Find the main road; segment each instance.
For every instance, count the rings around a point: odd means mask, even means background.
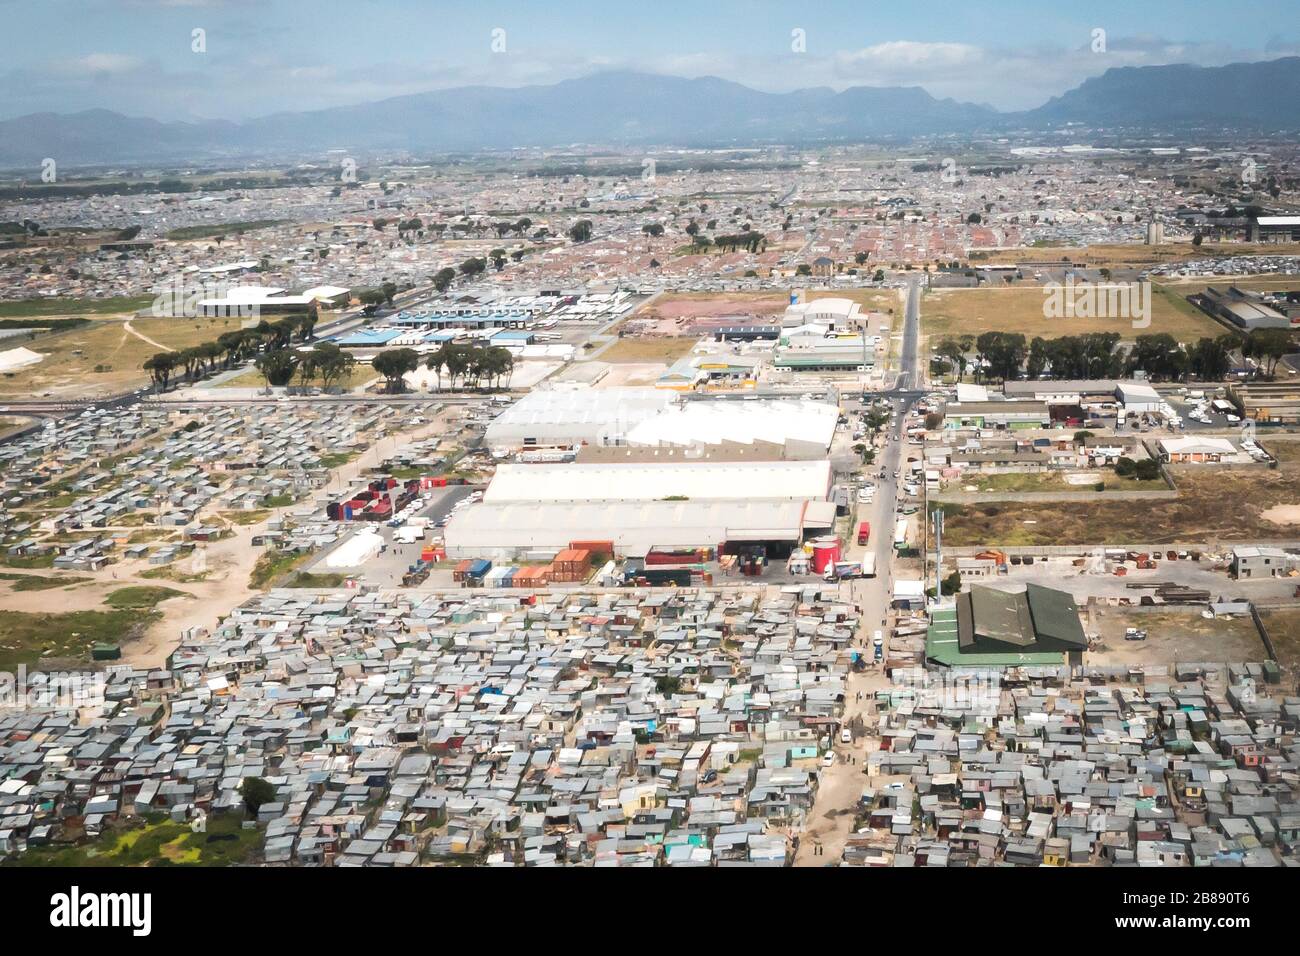
[[[893,530],[896,519],[904,443],[904,419],[921,392],[924,380],[918,359],[920,286],[914,279],[908,287],[899,371],[893,389],[880,394],[891,402],[893,415],[884,450],[876,459],[880,471],[874,503],[868,517],[860,513],[858,518],[871,521],[872,532],[869,546],[876,557],[876,576],[852,582],[853,600],[862,608],[854,648],[870,661],[875,631],[885,632],[892,592]],[[868,754],[878,748],[878,738],[863,733],[873,720],[874,692],[888,685],[882,667],[869,665],[863,672],[851,672],[847,680],[841,727],[852,730],[852,744],[841,744],[837,735],[833,744],[836,756],[834,765],[822,770],[816,799],[806,818],[794,866],[816,866],[838,863],[851,830],[866,779],[864,772]]]

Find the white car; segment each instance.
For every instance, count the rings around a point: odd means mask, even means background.
[[[822,766],[825,768],[833,767],[835,760],[835,755],[833,751],[827,751],[822,758]]]
[[[1225,417],[1226,421],[1230,423],[1237,423],[1241,421],[1241,417],[1237,415],[1233,414],[1226,414]]]
[[[840,733],[840,742],[846,744],[851,744],[853,740],[850,730],[846,729],[842,729]]]

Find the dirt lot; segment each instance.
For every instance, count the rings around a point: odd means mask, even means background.
[[[1259,662],[1267,658],[1262,640],[1251,618],[1247,616],[1209,620],[1202,618],[1197,610],[1167,610],[1144,612],[1118,608],[1096,608],[1085,623],[1087,633],[1101,635],[1103,650],[1088,652],[1085,663],[1103,666],[1119,666],[1184,662]],[[1149,635],[1145,641],[1124,641],[1126,627],[1146,629]]]
[[[976,491],[981,493],[1002,492],[1031,492],[1094,491],[1097,483],[1104,484],[1104,491],[1157,491],[1168,490],[1163,480],[1140,481],[1131,477],[1120,478],[1110,469],[1097,469],[1086,472],[1029,472],[970,475],[951,480],[945,486],[945,490],[956,492]]]
[[[40,337],[26,344],[27,348],[46,355],[41,363],[0,376],[0,398],[31,397],[48,391],[55,397],[88,397],[120,391],[148,382],[148,375],[141,367],[145,360],[161,350],[158,345],[174,350],[192,347],[240,327],[242,320],[238,317],[193,319],[152,318],[128,320],[120,319],[98,321],[74,330]]]
[[[1169,333],[1181,341],[1194,341],[1202,336],[1214,337],[1226,331],[1219,324],[1202,314],[1179,296],[1157,287],[1153,290],[1150,327],[1134,330],[1129,320],[1114,318],[1050,318],[1044,315],[1045,293],[1042,286],[1022,285],[1008,288],[957,289],[928,292],[924,297],[921,308],[922,331],[931,345],[947,334],[977,335],[990,331],[1021,332],[1027,339],[1094,332],[1116,332],[1126,339],[1141,334]]]
[[[1260,613],[1272,641],[1281,666],[1294,674],[1300,669],[1300,604],[1294,607],[1286,608],[1262,609]]]
[[[599,360],[613,364],[634,363],[661,363],[666,366],[689,354],[698,340],[694,336],[669,338],[640,338],[626,337],[615,342],[599,353]]]
[[[771,316],[781,314],[788,304],[788,298],[780,293],[691,293],[681,292],[663,295],[635,312],[630,318],[650,320],[730,316],[740,317],[753,316]]]
[[[1177,466],[1172,469],[1179,494],[1174,500],[1048,503],[1008,503],[950,506],[945,522],[945,541],[953,546],[1142,543],[1154,544],[1178,542],[1280,540],[1300,538],[1300,523],[1283,523],[1269,519],[1288,516],[1289,511],[1269,510],[1279,506],[1300,505],[1300,443],[1275,441],[1268,444],[1279,460],[1278,468],[1221,469],[1215,466]]]

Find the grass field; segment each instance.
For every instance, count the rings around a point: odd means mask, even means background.
[[[679,338],[624,338],[615,342],[599,354],[599,360],[613,364],[661,362],[665,364],[670,364],[689,354],[698,341],[697,337],[683,337]]]
[[[14,671],[19,664],[33,665],[47,658],[83,661],[89,659],[91,649],[98,643],[118,645],[140,634],[160,616],[157,612],[135,608],[118,608],[106,611],[82,611],[59,613],[34,613],[0,610],[0,670]]]
[[[161,602],[170,598],[190,596],[185,592],[162,586],[130,586],[114,590],[105,597],[104,602],[107,606],[120,609],[151,609]]]
[[[335,588],[343,586],[348,579],[347,574],[331,572],[323,573],[299,572],[282,585],[291,588]]]
[[[1127,340],[1142,334],[1169,333],[1181,341],[1194,341],[1202,336],[1214,337],[1226,331],[1223,327],[1197,310],[1179,296],[1157,287],[1153,290],[1151,323],[1148,328],[1134,329],[1130,320],[1111,318],[1049,318],[1043,313],[1046,297],[1043,288],[1038,286],[933,291],[924,295],[921,305],[921,324],[928,348],[947,335],[977,335],[991,331],[1020,332],[1029,340],[1037,336],[1048,338],[1094,332],[1115,332]]]
[[[121,391],[148,383],[149,376],[141,367],[144,361],[160,350],[146,338],[174,350],[192,347],[239,328],[241,318],[193,319],[147,318],[130,321],[130,330],[124,321],[114,320],[97,321],[77,329],[38,338],[26,346],[46,356],[41,363],[0,376],[0,397],[14,398],[40,396],[48,392],[54,397],[83,397]]]
[[[1067,247],[1032,247],[973,253],[969,258],[973,265],[996,263],[1010,264],[1025,261],[1050,261],[1067,257],[1073,262],[1097,266],[1137,266],[1177,262],[1218,256],[1273,255],[1300,255],[1300,244],[1203,243],[1199,248],[1188,242],[1151,246],[1140,243],[1126,244],[1097,244],[1085,248]]]
[[[250,589],[260,589],[272,586],[276,580],[294,570],[309,557],[308,553],[295,553],[275,551],[267,551],[258,558],[250,574],[248,585]]]
[[[14,592],[41,591],[72,586],[92,580],[91,578],[75,576],[56,576],[29,574],[0,573],[0,580],[11,582],[10,587]]]
[[[1277,505],[1300,505],[1300,445],[1276,441],[1269,446],[1279,459],[1279,467],[1224,470],[1215,467],[1183,466],[1172,470],[1179,494],[1173,500],[1047,503],[1005,503],[947,506],[944,541],[951,546],[1007,546],[1197,542],[1210,541],[1290,540],[1300,536],[1300,524],[1274,522],[1262,517],[1262,513]]]
[[[96,299],[87,299],[54,297],[0,302],[0,319],[90,314],[97,315],[132,313],[149,306],[154,300],[154,295],[142,295]]]
[[[18,856],[8,866],[35,867],[212,866],[231,866],[251,862],[261,848],[262,832],[257,829],[244,829],[242,811],[209,816],[205,833],[193,833],[188,823],[177,823],[160,814],[152,814],[127,828],[109,830],[93,841],[69,845],[37,846]]]
[[[288,223],[290,220],[262,220],[242,221],[185,227],[172,230],[165,235],[168,240],[178,241],[201,239],[219,236],[234,236]]]

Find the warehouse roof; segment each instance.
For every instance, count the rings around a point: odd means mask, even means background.
[[[539,506],[534,503],[480,503],[466,508],[450,520],[444,532],[448,549],[548,547],[565,547],[570,540],[614,540],[620,550],[638,546],[696,546],[730,540],[797,540],[804,526],[830,527],[834,520],[834,503],[825,502],[682,501],[632,503],[576,502]]]
[[[627,431],[627,444],[648,446],[667,445],[717,444],[725,441],[748,444],[758,441],[783,444],[793,440],[830,447],[839,413],[836,406],[820,402],[786,399],[755,399],[751,400],[688,401],[641,422]]]
[[[489,445],[516,444],[526,439],[543,440],[592,440],[604,436],[615,437],[621,435],[629,428],[669,407],[675,397],[672,393],[650,387],[628,388],[533,390],[506,410],[489,425],[485,437]]]
[[[1075,601],[1069,592],[1030,583],[1024,592],[1010,592],[977,584],[957,598],[958,641],[962,652],[1003,647],[1014,647],[1029,650],[1053,650],[1063,646],[1082,650],[1086,644]]]
[[[1209,437],[1184,436],[1170,439],[1161,439],[1159,443],[1162,451],[1168,454],[1208,454],[1233,455],[1237,453],[1236,447],[1228,439]]]
[[[831,482],[830,462],[824,461],[716,462],[509,464],[500,465],[483,498],[488,503],[524,502],[657,501],[678,497],[690,500],[718,500],[742,498],[749,500],[809,500],[825,498]]]

